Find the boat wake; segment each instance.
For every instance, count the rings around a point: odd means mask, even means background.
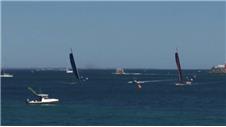
[[[196,84],[201,85],[206,85],[219,84],[225,84],[221,81],[210,81],[206,82],[196,82],[192,84],[195,84],[198,85]]]
[[[141,75],[141,73],[126,73],[123,75]]]
[[[116,73],[112,73],[112,74],[117,75],[142,75],[142,73],[126,73],[120,74]]]
[[[142,75],[153,76],[175,76],[177,74],[170,74],[172,73],[164,74],[152,73],[147,73]]]
[[[140,84],[145,83],[153,83],[162,82],[175,81],[172,79],[168,79],[164,80],[147,80],[143,81],[135,80],[127,82],[131,84],[132,83],[142,83]]]
[[[90,78],[81,76],[80,79],[80,80],[85,82],[86,81]]]

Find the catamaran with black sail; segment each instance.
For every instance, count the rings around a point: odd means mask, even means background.
[[[81,83],[80,78],[77,67],[76,66],[73,55],[72,49],[71,48],[71,53],[69,55],[71,66],[74,74],[76,78],[79,82],[80,85]]]
[[[178,52],[178,49],[175,54],[175,58],[177,67],[178,75],[178,83],[177,81],[176,86],[190,85],[193,83],[190,81],[185,81],[183,77],[180,63]]]

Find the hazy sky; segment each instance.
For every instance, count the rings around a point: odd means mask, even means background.
[[[131,68],[149,68],[172,69],[176,68],[174,56],[174,52],[178,47],[182,68],[209,68],[216,64],[223,64],[226,60],[225,56],[226,44],[225,31],[226,27],[225,2],[2,2],[2,65],[5,67],[22,68],[33,67],[69,67],[69,58],[68,56],[71,47],[73,50],[76,63],[79,68],[114,68],[118,67]]]

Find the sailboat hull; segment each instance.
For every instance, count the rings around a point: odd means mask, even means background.
[[[181,86],[192,85],[192,82],[188,81],[184,82],[180,82],[176,83],[176,86]]]
[[[1,75],[0,76],[1,77],[8,78],[12,78],[13,76],[13,75],[5,73]]]

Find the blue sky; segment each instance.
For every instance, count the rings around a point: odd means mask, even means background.
[[[183,68],[189,68],[193,69],[202,68],[209,68],[216,64],[223,64],[226,60],[225,56],[226,52],[225,37],[225,20],[225,2],[2,2],[2,63],[3,67],[18,68],[43,67],[70,67],[68,55],[72,47],[76,63],[79,68],[114,68],[118,67],[131,68],[145,68],[176,69],[174,57],[174,53],[177,47],[179,50],[181,63]]]

